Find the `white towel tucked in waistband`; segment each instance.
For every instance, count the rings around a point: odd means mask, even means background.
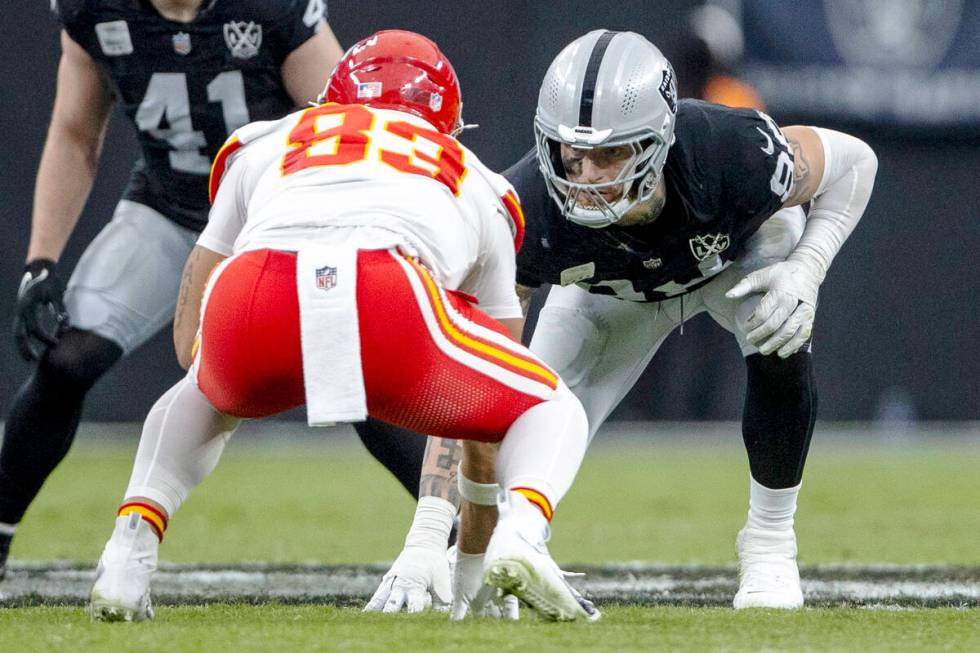
[[[368,416],[361,360],[356,293],[357,249],[347,244],[316,244],[303,247],[297,255],[297,276],[304,378],[309,426],[325,426],[338,422],[362,421]]]

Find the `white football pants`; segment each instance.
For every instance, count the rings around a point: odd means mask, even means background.
[[[745,325],[761,298],[758,294],[742,300],[728,300],[724,294],[749,273],[785,259],[797,244],[804,228],[805,215],[799,207],[780,210],[764,223],[749,241],[742,256],[702,287],[685,295],[658,302],[640,303],[594,294],[576,286],[552,287],[539,317],[530,346],[531,351],[557,372],[582,403],[588,417],[590,442],[600,426],[637,381],[666,337],[685,320],[706,310],[715,321],[733,335],[744,357],[759,351],[746,340]]]

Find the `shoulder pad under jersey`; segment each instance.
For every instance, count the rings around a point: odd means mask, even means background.
[[[294,113],[276,121],[257,121],[243,126],[233,132],[219,150],[212,164],[209,181],[209,200],[213,203],[223,176],[233,160],[233,156],[245,146],[274,131],[281,126],[284,121],[291,120],[295,121]]]

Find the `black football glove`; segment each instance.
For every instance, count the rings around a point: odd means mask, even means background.
[[[62,299],[66,288],[56,273],[54,261],[44,258],[31,260],[25,267],[24,275],[19,287],[14,322],[14,335],[18,349],[22,357],[28,361],[38,361],[48,348],[56,345],[60,336],[69,328],[69,317]]]

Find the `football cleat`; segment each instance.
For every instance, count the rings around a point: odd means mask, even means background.
[[[117,518],[114,531],[103,552],[96,573],[96,580],[91,592],[89,609],[91,620],[109,622],[151,620],[154,614],[150,598],[150,580],[157,567],[159,542],[154,530],[136,512]]]
[[[754,608],[799,609],[804,603],[797,563],[797,547],[795,534],[792,528],[784,530],[765,530],[746,526],[739,533],[736,540],[739,563],[739,589],[732,604],[735,609]]]
[[[551,533],[548,524],[538,509],[519,493],[513,492],[502,493],[498,503],[499,516],[485,556],[485,582],[507,594],[513,594],[546,619],[554,621],[596,621],[601,615],[591,602],[587,601],[566,582],[565,575],[551,557],[545,545]]]

